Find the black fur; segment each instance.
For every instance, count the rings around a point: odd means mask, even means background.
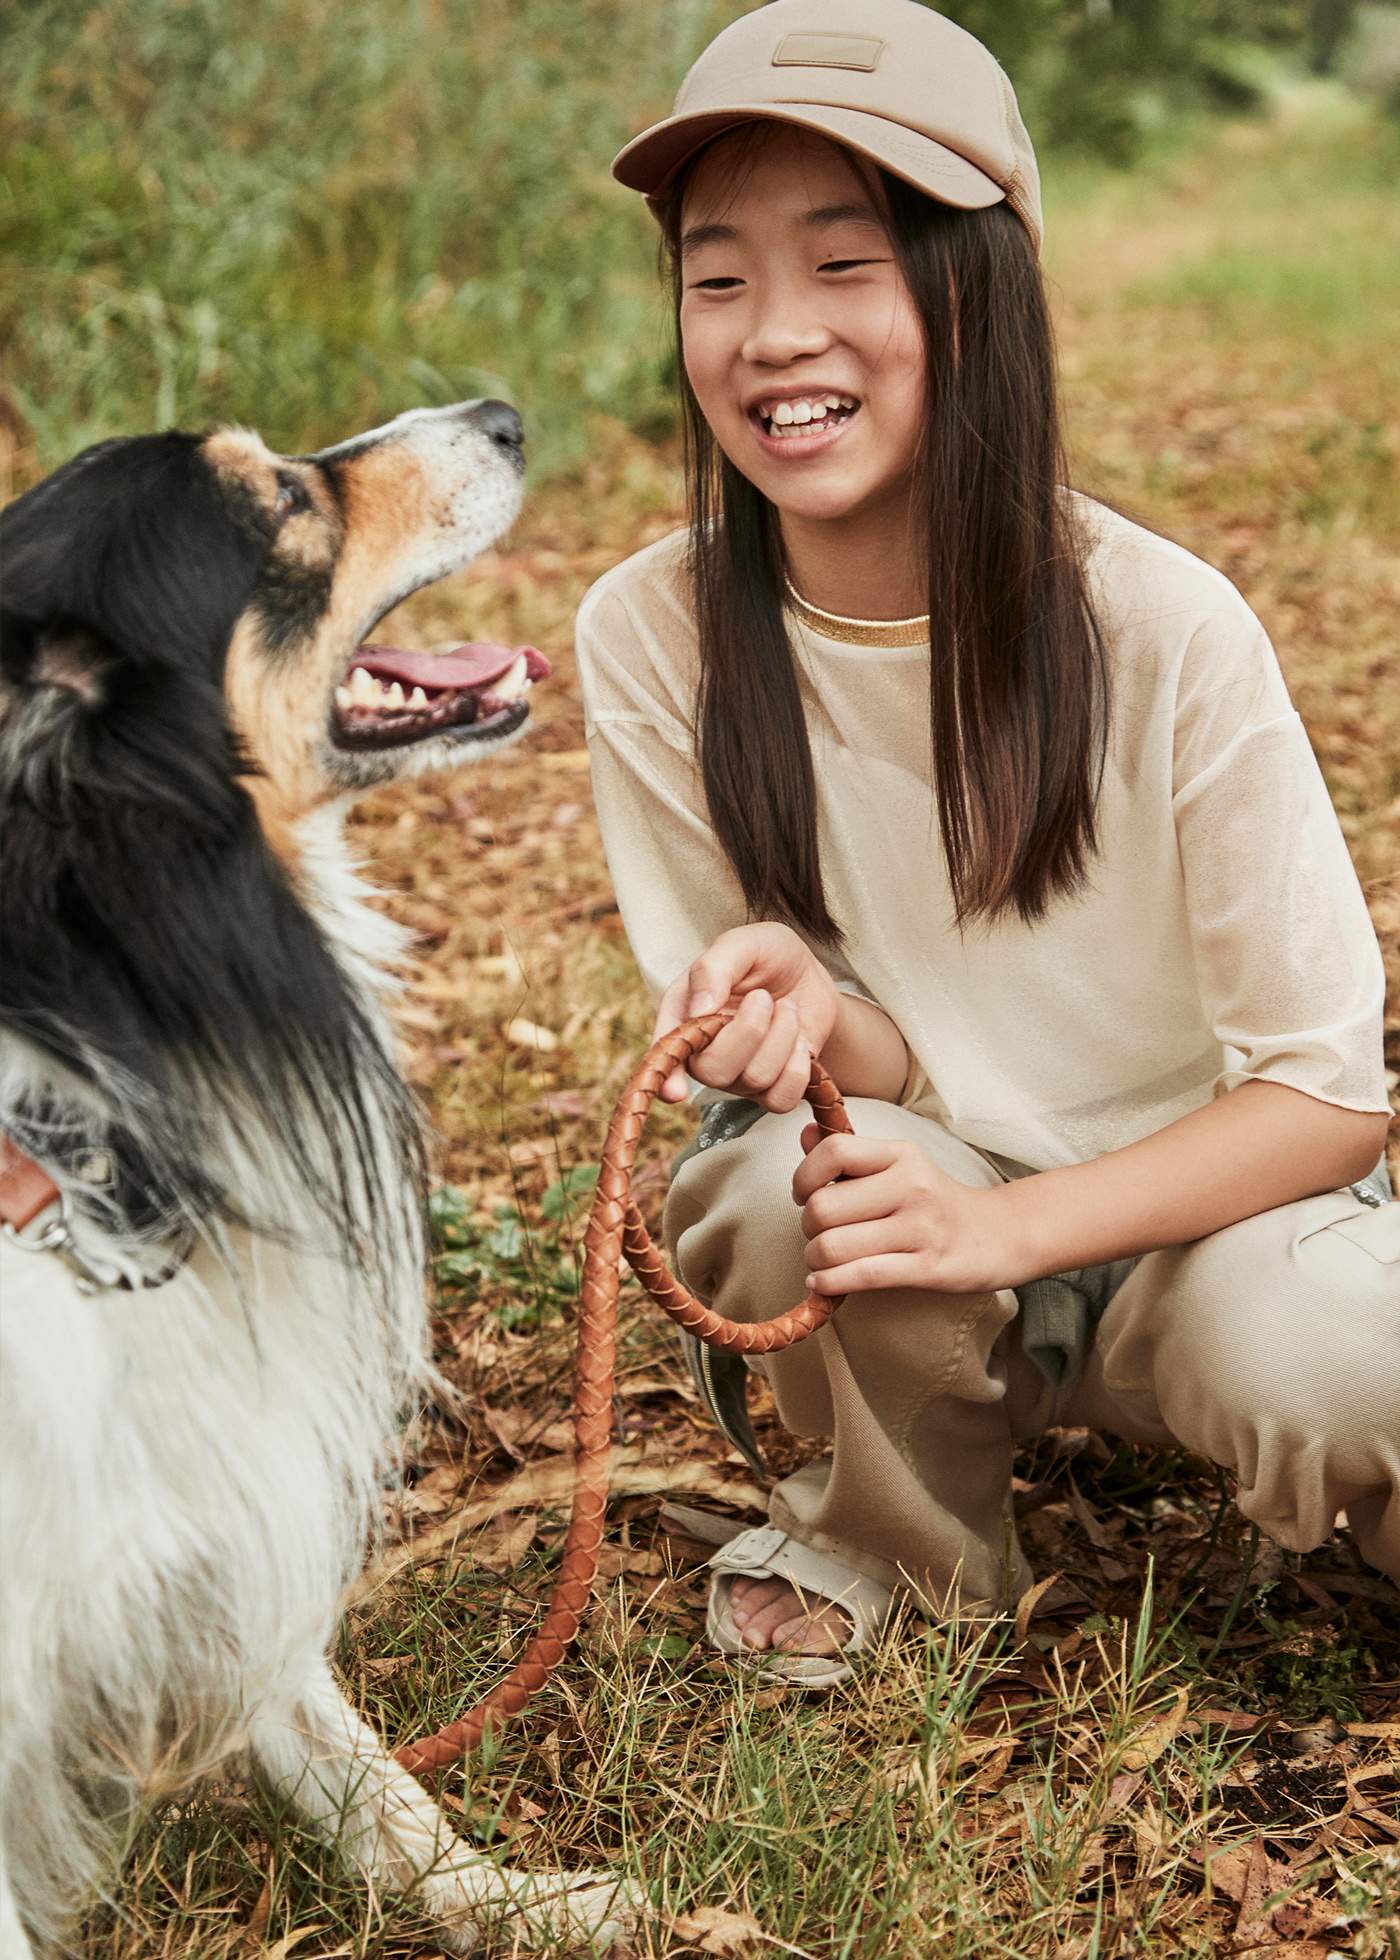
[[[400,1175],[391,1202],[419,1183],[419,1132],[411,1102],[332,951],[268,847],[238,773],[247,771],[226,712],[222,672],[234,624],[276,578],[275,525],[238,486],[214,473],[194,436],[174,433],[107,443],[85,452],[0,514],[0,1032],[30,1045],[95,1091],[118,1128],[137,1140],[143,1172],[178,1210],[246,1217],[237,1191],[209,1189],[213,1131],[230,1129],[264,1157],[269,1142],[285,1160],[301,1196],[338,1232],[376,1212],[386,1144]],[[12,1114],[31,1134],[62,1113],[36,1104]]]

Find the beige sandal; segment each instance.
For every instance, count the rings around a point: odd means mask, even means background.
[[[828,1689],[848,1679],[854,1673],[848,1658],[869,1647],[884,1627],[897,1603],[892,1590],[847,1566],[833,1556],[817,1551],[773,1525],[744,1529],[717,1550],[708,1562],[713,1573],[707,1609],[707,1634],[718,1652],[753,1662],[765,1674],[811,1689]],[[805,1593],[839,1606],[852,1621],[852,1630],[838,1655],[815,1655],[752,1648],[743,1643],[733,1617],[731,1586],[736,1576],[783,1579]]]

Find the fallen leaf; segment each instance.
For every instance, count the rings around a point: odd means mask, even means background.
[[[765,1941],[763,1930],[757,1921],[748,1914],[738,1914],[717,1907],[702,1907],[675,1920],[672,1929],[677,1936],[697,1944],[702,1952],[719,1956],[737,1955],[752,1945]]]
[[[1331,1943],[1309,1939],[1300,1941],[1288,1940],[1260,1945],[1237,1952],[1234,1960],[1343,1960],[1338,1951]]]
[[[600,1581],[608,1581],[623,1576],[640,1578],[658,1576],[665,1568],[665,1563],[660,1553],[642,1547],[606,1545],[600,1547],[598,1558],[598,1577]]]
[[[1237,1845],[1222,1849],[1207,1848],[1203,1860],[1205,1873],[1211,1892],[1222,1896],[1239,1905],[1244,1897],[1245,1884],[1252,1854],[1252,1844],[1241,1847]]]
[[[516,1018],[508,1022],[502,1031],[504,1040],[514,1046],[530,1048],[543,1053],[551,1052],[559,1046],[559,1037],[553,1030],[523,1018]]]
[[[244,1931],[248,1940],[261,1939],[266,1931],[270,1914],[273,1892],[274,1861],[270,1854],[267,1872],[260,1892]]]
[[[1068,1503],[1072,1514],[1084,1530],[1096,1548],[1105,1551],[1114,1547],[1117,1541],[1114,1536],[1097,1517],[1076,1485],[1072,1473],[1066,1477]]]
[[[538,1523],[537,1515],[524,1515],[487,1536],[477,1540],[473,1548],[473,1562],[493,1571],[502,1572],[512,1569],[520,1563],[535,1537]]]
[[[327,1929],[323,1923],[298,1929],[280,1939],[273,1945],[262,1948],[261,1960],[285,1960],[301,1942]],[[343,1946],[335,1949],[335,1955],[324,1956],[322,1960],[335,1960],[335,1956],[345,1954],[349,1950]]]
[[[1216,1707],[1207,1707],[1188,1716],[1183,1725],[1188,1731],[1193,1732],[1207,1724],[1219,1725],[1233,1732],[1251,1730],[1259,1727],[1271,1718],[1264,1716]]]
[[[558,1507],[571,1497],[575,1479],[573,1453],[533,1463],[486,1496],[463,1507],[458,1513],[398,1547],[364,1574],[349,1591],[346,1604],[362,1603],[403,1569],[435,1559],[449,1559],[470,1549],[465,1542],[476,1529],[505,1512]],[[644,1460],[638,1452],[614,1451],[609,1482],[611,1497],[689,1490],[725,1503],[767,1511],[767,1495],[751,1482],[723,1477],[709,1460],[670,1461]]]
[[[1187,1710],[1188,1690],[1184,1685],[1179,1691],[1172,1707],[1139,1730],[1124,1750],[1121,1759],[1123,1768],[1128,1771],[1144,1769],[1158,1759],[1178,1733]]]
[[[398,1675],[414,1665],[415,1656],[407,1654],[395,1656],[366,1658],[361,1664],[366,1673],[378,1679],[388,1679]]]
[[[1040,1601],[1061,1577],[1061,1573],[1057,1571],[1038,1582],[1021,1595],[1017,1605],[1015,1620],[1015,1638],[1018,1645],[1028,1645],[1030,1624]]]

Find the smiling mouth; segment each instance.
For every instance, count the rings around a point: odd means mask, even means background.
[[[750,411],[750,418],[770,441],[796,445],[832,432],[850,422],[860,410],[860,402],[855,398],[835,392],[801,398],[758,401]]]
[[[533,684],[551,673],[549,661],[533,647],[511,649],[492,643],[469,643],[430,653],[363,643],[353,652],[344,681],[335,688],[330,737],[338,748],[363,751],[395,748],[444,735],[464,744],[518,729],[529,715],[527,696]]]

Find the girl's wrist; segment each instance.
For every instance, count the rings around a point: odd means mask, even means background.
[[[902,1036],[890,1017],[874,1003],[837,989],[837,1016],[830,1035],[820,1051],[820,1060],[842,1094],[896,1103],[908,1074],[909,1052]]]

